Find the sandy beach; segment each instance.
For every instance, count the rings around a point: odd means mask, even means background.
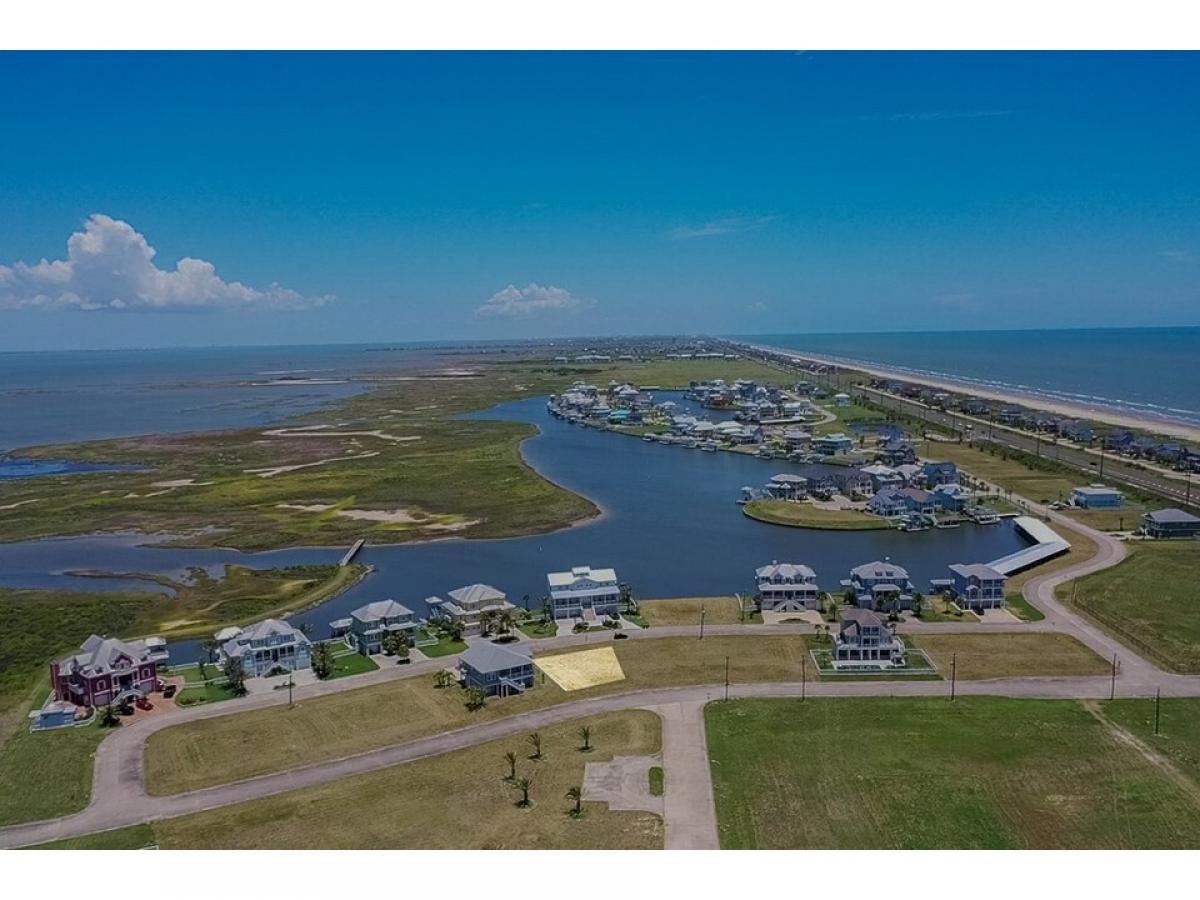
[[[753,344],[746,346],[803,361],[814,361],[864,372],[871,375],[927,385],[944,390],[967,394],[1004,403],[1017,404],[1070,417],[1087,419],[1112,425],[1168,435],[1192,443],[1200,443],[1200,428],[1168,417],[1129,413],[1103,406],[1068,402],[1017,391],[1006,391],[980,386],[965,380],[961,381],[917,374],[904,370],[856,360],[798,351],[767,345]]]

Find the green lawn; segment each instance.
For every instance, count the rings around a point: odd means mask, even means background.
[[[33,846],[26,849],[45,850],[139,850],[158,843],[152,826],[148,824],[132,826]]]
[[[537,639],[556,636],[557,634],[557,623],[553,619],[543,622],[539,616],[521,621],[517,626],[522,633],[529,637]]]
[[[377,670],[379,666],[374,660],[353,650],[350,650],[335,656],[333,672],[329,678],[333,679],[366,673]]]
[[[1128,557],[1116,566],[1087,576],[1058,589],[1060,596],[1094,619],[1121,640],[1173,672],[1200,673],[1200,617],[1197,613],[1197,576],[1200,571],[1200,541],[1148,542],[1130,543]]]
[[[944,699],[880,698],[736,701],[710,704],[705,711],[721,847],[788,849],[1037,849],[1194,848],[1200,844],[1200,806],[1195,795],[1167,776],[1075,702],[970,697],[951,702]]]
[[[817,506],[809,502],[798,502],[783,500],[754,500],[742,506],[745,515],[766,523],[802,528],[837,530],[877,530],[891,528],[887,520],[857,510],[829,509]]]
[[[652,796],[662,796],[664,792],[664,769],[660,766],[653,766],[648,770],[649,786],[649,791]]]
[[[230,689],[226,681],[222,679],[217,681],[203,682],[187,686],[176,694],[175,701],[179,706],[188,706],[206,703],[219,702],[230,699],[236,696]]]
[[[1102,703],[1103,714],[1116,724],[1166,757],[1181,772],[1200,785],[1200,698],[1162,698],[1159,713],[1159,735],[1154,734],[1155,701],[1151,699],[1124,699]]]
[[[1009,592],[1005,598],[1005,608],[1024,621],[1033,622],[1044,620],[1045,615],[1025,598],[1022,592]]]
[[[93,724],[38,733],[22,728],[9,738],[0,754],[0,826],[54,817],[76,812],[86,806],[90,795],[93,771],[92,758],[97,745],[110,731]]]
[[[428,634],[421,637],[436,637],[438,643],[415,648],[430,658],[446,656],[461,653],[467,649],[466,642],[453,640],[448,634]]]

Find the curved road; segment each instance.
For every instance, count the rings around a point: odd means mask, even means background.
[[[663,718],[663,759],[672,788],[664,795],[667,848],[716,848],[718,843],[703,723],[703,705],[724,694],[721,684],[619,693],[558,705],[333,760],[328,760],[242,781],[165,797],[149,797],[144,788],[144,748],[150,734],[178,724],[287,703],[287,692],[267,690],[221,704],[183,709],[115,731],[97,749],[91,799],[88,808],[74,815],[0,829],[0,847],[16,847],[111,829],[224,806],[391,766],[582,717],[637,708],[651,709]],[[1059,602],[1054,593],[1058,585],[1116,564],[1127,555],[1122,542],[1031,502],[1029,507],[1059,524],[1084,533],[1097,543],[1098,554],[1080,563],[1033,579],[1025,586],[1026,597],[1047,615],[1043,622],[1014,625],[906,622],[901,630],[917,633],[981,633],[1053,631],[1072,635],[1105,658],[1117,657],[1121,695],[1151,695],[1157,689],[1170,696],[1200,696],[1200,677],[1170,674],[1144,659]],[[863,681],[859,682],[767,683],[730,685],[730,697],[865,696],[946,696],[950,686],[942,681]],[[1112,688],[1110,677],[1031,677],[958,682],[957,694],[1031,698],[1106,699]],[[453,656],[383,668],[365,675],[296,687],[295,699],[308,699],[396,679],[423,676],[452,664]],[[811,626],[709,625],[705,634],[799,634],[811,632]],[[539,640],[539,649],[557,649],[611,641],[611,634],[592,633]],[[698,626],[675,626],[628,633],[634,640],[697,635]]]

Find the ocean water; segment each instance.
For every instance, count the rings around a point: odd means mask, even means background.
[[[416,346],[331,345],[317,346],[161,349],[149,350],[0,353],[0,454],[22,447],[124,436],[267,425],[317,408],[324,404],[369,389],[372,374],[406,369],[443,359],[453,362],[442,349]]]
[[[916,374],[933,375],[961,383],[965,388],[996,389],[1160,419],[1200,426],[1200,327],[1161,328],[840,334],[747,335],[741,339],[790,350],[807,351],[852,362],[872,363]]]

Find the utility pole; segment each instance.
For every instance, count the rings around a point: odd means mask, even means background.
[[[952,668],[951,691],[950,699],[952,703],[956,695],[956,653],[952,653]]]
[[[289,708],[293,708],[293,695],[294,679],[292,673],[289,671],[288,694],[289,699],[288,704]]]
[[[700,618],[699,639],[702,640],[704,635],[704,624],[706,611],[704,607],[702,606],[700,614]]]
[[[802,691],[801,700],[803,703],[806,698],[806,653],[802,653],[801,659]]]
[[[726,702],[729,698],[729,657],[725,656],[724,697]]]
[[[1100,454],[1099,465],[1099,469],[1098,473],[1101,480],[1103,479],[1104,469],[1104,448],[1103,441],[1102,439],[1099,448]]]
[[[1154,719],[1154,734],[1159,736],[1161,692],[1161,688],[1156,688]]]
[[[1115,688],[1118,664],[1117,655],[1114,653],[1112,660],[1111,676],[1110,699],[1111,700],[1115,699]]]

